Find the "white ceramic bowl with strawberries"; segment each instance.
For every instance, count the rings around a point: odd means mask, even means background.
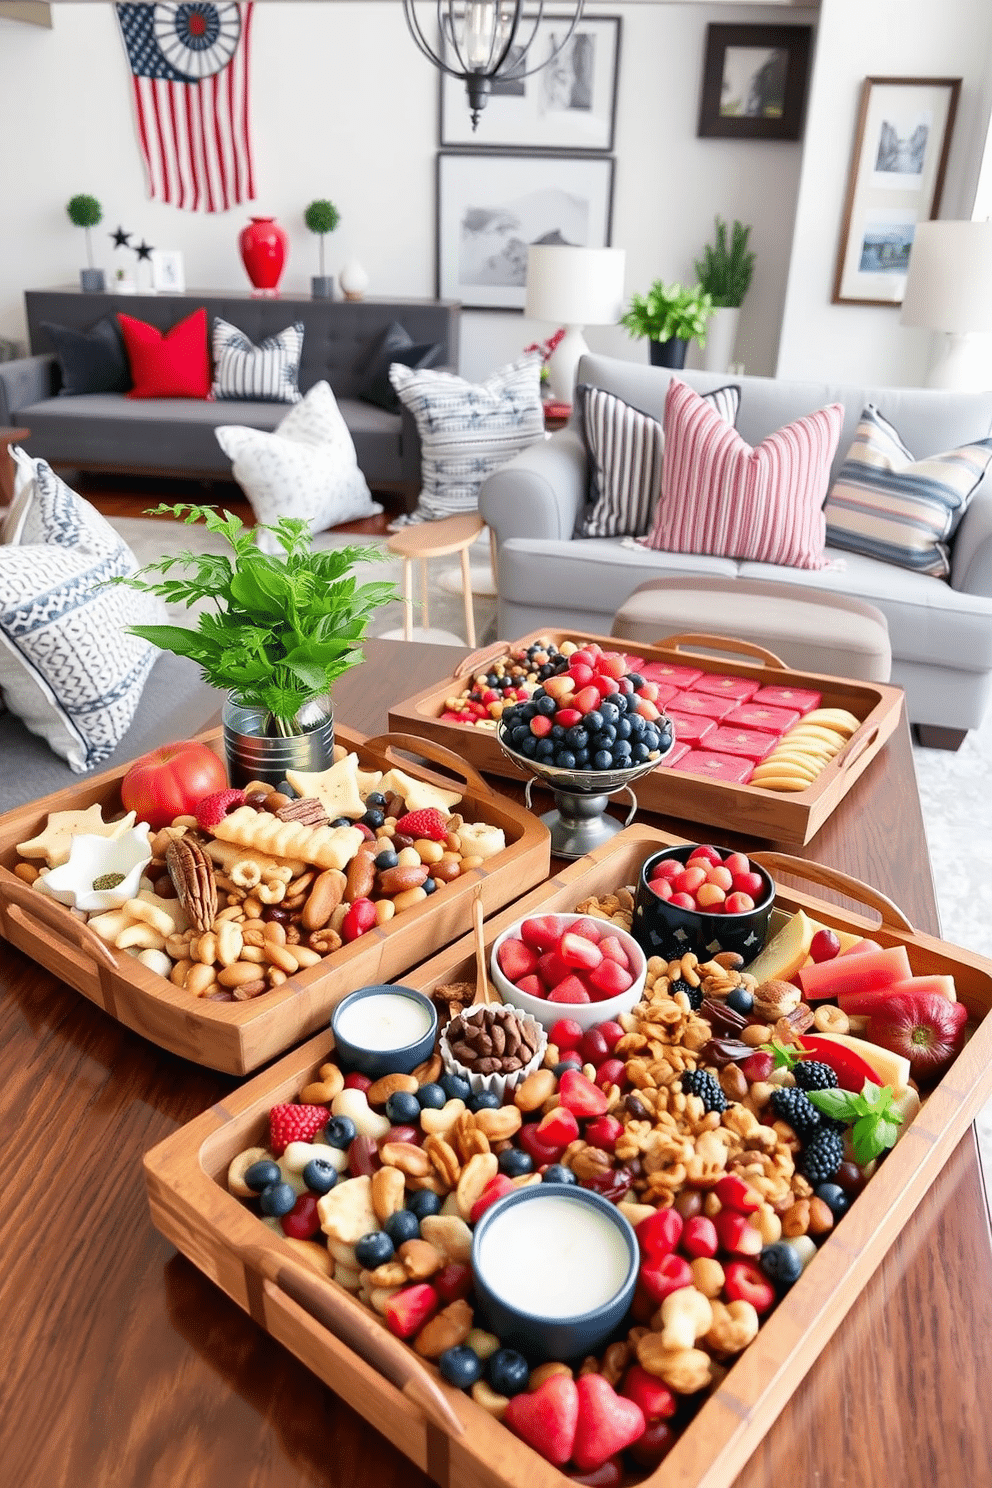
[[[576,913],[533,914],[514,923],[493,942],[490,974],[502,1000],[530,1014],[548,1030],[560,1018],[572,1018],[585,1030],[631,1010],[642,998],[646,975],[646,956],[632,935],[607,921]]]

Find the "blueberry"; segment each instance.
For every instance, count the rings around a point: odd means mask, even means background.
[[[797,1249],[787,1242],[777,1242],[763,1248],[760,1254],[759,1263],[764,1274],[781,1290],[787,1290],[799,1279],[803,1269],[803,1264]]]
[[[535,757],[538,742],[537,738],[528,730],[525,737],[519,745],[518,752],[527,757]]]
[[[622,717],[618,722],[616,726],[617,740],[629,740],[631,733],[631,719],[628,717]]]
[[[447,1349],[440,1355],[438,1366],[443,1378],[454,1387],[467,1390],[481,1377],[483,1369],[482,1362],[472,1349],[465,1345],[458,1345]]]
[[[381,1230],[362,1236],[355,1244],[355,1255],[360,1267],[371,1271],[393,1259],[395,1251],[393,1242],[389,1235]]]
[[[575,751],[576,768],[581,769],[587,769],[589,765],[589,750],[582,748]]]
[[[356,1128],[353,1120],[346,1116],[339,1116],[330,1118],[324,1129],[325,1139],[330,1146],[343,1150],[347,1149],[356,1136]]]
[[[534,752],[535,759],[542,760],[550,760],[554,752],[554,745],[550,738],[546,736],[538,739],[536,748]]]
[[[439,1083],[446,1095],[447,1099],[460,1099],[467,1102],[472,1092],[469,1081],[457,1075],[451,1073],[447,1073],[441,1076]]]
[[[420,1086],[415,1097],[421,1109],[441,1109],[446,1103],[448,1097],[440,1084],[433,1082]]]
[[[561,725],[556,723],[552,727],[549,736],[555,744],[561,744],[565,737],[565,728]]]
[[[529,1154],[519,1148],[507,1147],[498,1156],[498,1169],[501,1174],[511,1178],[525,1175],[533,1171],[533,1161]]]
[[[530,1370],[527,1361],[521,1353],[508,1348],[500,1348],[491,1355],[487,1367],[487,1374],[490,1385],[498,1394],[510,1397],[520,1394],[527,1388]]]
[[[580,725],[576,725],[566,730],[565,740],[568,745],[573,749],[577,750],[586,748],[588,741],[588,731]]]
[[[635,673],[630,673],[628,679],[632,687],[635,692],[645,685],[645,679],[641,674]]]
[[[387,798],[382,792],[371,792],[365,798],[367,807],[375,807],[380,808],[385,807]]]
[[[647,725],[647,720],[640,714],[635,712],[631,714],[629,718],[631,733],[632,737],[640,737],[643,733]]]
[[[510,731],[510,746],[519,752],[521,745],[526,738],[530,736],[529,728],[525,725],[515,725]]]
[[[631,748],[630,743],[626,740],[618,739],[613,747],[612,753],[614,762],[617,766],[622,768],[630,764],[631,756]]]
[[[631,759],[634,764],[638,764],[647,761],[651,752],[644,740],[639,740],[631,745]]]
[[[331,827],[350,826],[355,825],[351,817],[341,815],[331,820],[329,824]]]
[[[260,1207],[265,1215],[276,1217],[280,1217],[290,1212],[296,1203],[297,1195],[294,1189],[290,1184],[281,1181],[272,1183],[263,1190],[259,1197]]]
[[[425,1218],[439,1213],[442,1206],[442,1201],[439,1195],[430,1190],[422,1190],[411,1193],[408,1200],[408,1209],[419,1221]]]
[[[560,1062],[553,1067],[553,1072],[558,1079],[567,1070],[582,1070],[582,1059],[576,1054],[571,1054],[565,1056]]]
[[[500,1107],[501,1103],[500,1097],[493,1091],[483,1090],[472,1094],[467,1102],[468,1111],[475,1112],[485,1109],[496,1109]]]
[[[282,1176],[281,1171],[276,1163],[269,1160],[262,1160],[251,1164],[244,1174],[244,1183],[255,1192],[259,1193],[270,1185],[280,1183]]]
[[[368,809],[360,819],[363,824],[374,830],[382,827],[385,819],[385,813],[383,809],[374,807]]]
[[[837,1183],[827,1182],[818,1186],[815,1191],[816,1195],[825,1202],[833,1215],[836,1222],[845,1214],[851,1203],[851,1196],[847,1193]]]
[[[385,1107],[385,1113],[390,1122],[394,1125],[418,1125],[419,1121],[421,1108],[416,1096],[410,1092],[402,1091],[396,1091],[388,1097]]]
[[[561,1163],[555,1163],[548,1166],[543,1175],[543,1183],[555,1183],[567,1185],[575,1185],[579,1182],[573,1171]]]
[[[404,1209],[395,1212],[385,1221],[384,1230],[394,1245],[398,1246],[409,1240],[419,1238],[419,1221],[415,1213],[408,1209]]]
[[[540,693],[535,699],[538,713],[548,716],[553,716],[557,708],[556,700],[546,694]]]
[[[568,750],[560,750],[553,761],[558,768],[572,770],[576,768],[576,757],[574,753]]]
[[[398,857],[395,851],[391,849],[387,849],[380,852],[375,858],[375,867],[380,871],[385,871],[398,865]]]
[[[619,718],[619,709],[614,701],[607,699],[602,702],[598,711],[601,715],[605,723],[612,725],[616,724]]]
[[[592,761],[592,767],[597,770],[609,770],[612,766],[612,755],[607,749],[600,749],[594,755]]]
[[[429,877],[424,880],[421,886],[427,896],[430,896],[437,888],[437,882],[433,877]]]
[[[733,1011],[745,1017],[749,1016],[753,1008],[753,995],[746,987],[740,986],[731,989],[726,998],[726,1005]]]
[[[327,1160],[316,1158],[307,1163],[302,1172],[302,1178],[311,1192],[322,1195],[333,1189],[339,1177],[336,1168]]]
[[[585,715],[584,725],[592,734],[602,729],[604,722],[603,716],[599,710],[593,710]]]

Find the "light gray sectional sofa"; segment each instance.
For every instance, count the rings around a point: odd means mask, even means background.
[[[904,688],[911,722],[963,732],[980,724],[992,694],[992,474],[985,475],[953,539],[951,580],[936,579],[853,553],[827,549],[827,557],[843,559],[843,568],[811,571],[719,557],[653,551],[627,545],[619,538],[573,538],[573,533],[588,496],[588,472],[584,442],[574,414],[568,427],[523,452],[482,484],[479,509],[498,541],[499,635],[510,639],[542,626],[574,626],[608,635],[615,614],[635,588],[652,578],[706,575],[796,583],[869,601],[887,616],[893,656],[892,682]],[[753,446],[782,426],[831,402],[842,403],[846,415],[831,479],[843,461],[865,405],[871,401],[895,427],[916,459],[946,451],[992,434],[992,393],[855,387],[689,372],[677,374],[702,393],[736,380],[742,388],[737,430]],[[643,412],[661,420],[671,371],[588,354],[579,365],[579,382],[606,389]],[[702,629],[702,617],[695,613],[690,630]]]

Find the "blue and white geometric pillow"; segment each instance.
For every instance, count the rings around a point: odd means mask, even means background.
[[[212,341],[214,380],[211,391],[213,399],[297,403],[301,396],[298,385],[304,330],[302,321],[292,324],[279,333],[265,339],[257,346],[238,328],[218,317],[214,319]]]
[[[22,476],[31,471],[34,489],[18,541],[0,546],[0,685],[7,707],[79,774],[91,770],[110,755],[131,724],[158,650],[126,632],[126,626],[166,622],[166,612],[159,598],[120,586],[103,587],[109,579],[133,573],[138,565],[129,547],[98,513],[60,480],[45,462],[16,449],[14,456]]]

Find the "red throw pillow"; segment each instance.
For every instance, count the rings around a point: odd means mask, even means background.
[[[825,521],[822,509],[843,421],[843,406],[833,403],[780,429],[752,449],[715,409],[686,384],[673,377],[667,393],[664,420],[665,444],[661,494],[651,534],[638,540],[651,549],[673,552],[708,554],[806,569],[824,568]]]
[[[210,396],[211,374],[207,335],[206,308],[200,308],[164,333],[153,326],[122,313],[117,316],[124,339],[130,363],[133,387],[125,396],[136,399],[176,397],[205,399]]]

